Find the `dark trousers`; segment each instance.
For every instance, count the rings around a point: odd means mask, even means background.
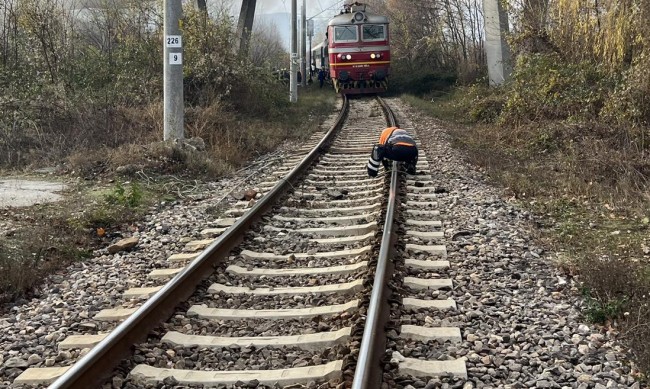
[[[405,170],[410,174],[415,174],[418,155],[418,151],[416,146],[396,145],[388,145],[385,149],[385,157],[383,161],[384,166],[386,169],[390,169],[390,165],[393,161],[404,162]]]

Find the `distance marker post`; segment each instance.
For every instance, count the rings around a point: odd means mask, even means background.
[[[164,25],[164,141],[171,140],[184,139],[184,107],[183,84],[183,54],[182,37],[180,31],[180,22],[182,15],[182,0],[165,0],[164,13],[165,18]]]

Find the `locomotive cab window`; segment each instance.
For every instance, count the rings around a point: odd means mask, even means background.
[[[375,25],[367,24],[362,26],[363,32],[363,36],[362,34],[363,41],[381,41],[386,40],[386,30],[384,25]]]
[[[354,42],[358,42],[358,31],[357,26],[351,25],[349,26],[336,26],[334,29],[334,41],[338,43]]]

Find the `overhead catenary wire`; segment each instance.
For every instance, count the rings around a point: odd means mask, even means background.
[[[321,5],[321,12],[318,13],[306,19],[312,19],[331,9],[339,5],[345,1],[347,0],[339,0],[339,1],[324,9],[322,7],[319,0],[319,5]]]

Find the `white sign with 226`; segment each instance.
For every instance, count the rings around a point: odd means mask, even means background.
[[[182,47],[182,37],[179,35],[170,35],[166,36],[166,42],[165,40],[166,47],[171,48],[178,48]]]

